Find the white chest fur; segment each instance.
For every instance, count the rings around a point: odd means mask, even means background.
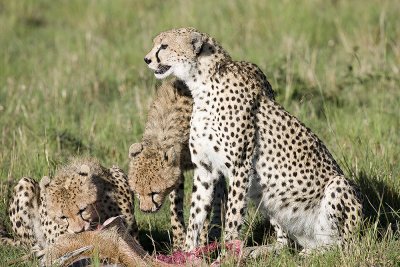
[[[218,171],[229,177],[228,169],[226,168],[225,163],[227,161],[225,153],[221,148],[221,142],[219,136],[218,122],[220,114],[217,112],[216,107],[209,104],[214,95],[212,93],[204,93],[212,91],[204,86],[197,86],[193,93],[194,97],[194,102],[193,111],[191,119],[190,140],[190,146],[192,157],[192,161],[196,164],[206,164],[212,167],[213,171]]]

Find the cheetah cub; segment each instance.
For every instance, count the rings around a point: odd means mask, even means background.
[[[134,216],[133,197],[128,185],[127,178],[121,169],[115,166],[109,169],[102,167],[95,159],[76,159],[56,172],[55,176],[50,180],[48,176],[43,177],[39,183],[32,179],[27,177],[22,178],[15,187],[9,209],[9,214],[15,236],[21,243],[32,247],[34,251],[40,250],[55,242],[56,238],[65,233],[77,233],[94,228],[110,217],[124,215],[124,220],[133,237],[137,239],[137,228]]]
[[[173,244],[175,249],[183,249],[186,230],[183,217],[184,179],[183,172],[193,168],[189,147],[190,118],[192,111],[193,100],[189,90],[183,82],[174,79],[164,81],[158,89],[150,108],[141,142],[132,144],[129,150],[130,163],[128,177],[130,187],[138,197],[140,210],[146,212],[158,212],[169,193]],[[224,195],[225,179],[220,179],[215,188],[215,203],[211,225],[221,225],[220,218],[221,200]],[[214,231],[210,232],[210,238],[219,236],[218,227],[214,227]],[[206,242],[207,233],[204,233],[203,242]]]
[[[167,31],[160,34],[154,39],[154,47],[145,57],[145,61],[159,79],[173,75],[185,82],[192,93],[194,101],[190,132],[190,149],[195,169],[191,208],[186,238],[186,249],[190,250],[198,245],[198,235],[204,221],[206,212],[212,200],[211,196],[216,179],[222,174],[229,179],[227,211],[225,223],[225,239],[238,239],[246,209],[247,197],[251,197],[258,203],[277,231],[279,243],[287,244],[287,236],[303,247],[305,251],[343,243],[354,233],[362,217],[362,209],[357,190],[344,176],[340,168],[320,139],[308,128],[271,98],[272,92],[264,74],[255,64],[233,61],[227,52],[211,37],[192,28],[182,28]]]

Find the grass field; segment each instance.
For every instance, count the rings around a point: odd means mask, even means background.
[[[24,0],[18,1],[0,0],[0,217],[8,231],[10,226],[6,213],[8,180],[15,181],[23,176],[38,178],[53,174],[56,168],[70,157],[78,154],[96,156],[107,166],[115,163],[127,170],[129,145],[141,138],[146,112],[157,82],[143,62],[143,58],[152,45],[152,38],[161,31],[174,27],[193,26],[214,36],[234,58],[253,62],[260,66],[276,91],[278,101],[307,125],[323,140],[348,176],[359,184],[364,194],[367,219],[361,239],[345,251],[337,250],[304,258],[290,251],[249,262],[250,266],[400,266],[400,103],[400,1],[346,1],[342,0],[266,1],[251,0],[213,1],[153,1],[104,0],[78,1]],[[158,214],[146,215],[136,212],[143,240],[149,251],[153,249],[148,236],[152,236],[159,251],[168,251],[169,212],[166,204]],[[0,247],[0,266],[6,265],[6,261],[22,255],[26,251]],[[256,225],[249,225],[255,231],[263,233],[262,221],[258,219]],[[35,266],[33,260],[20,266]],[[255,213],[250,209],[248,223]],[[262,242],[258,234],[252,241]]]

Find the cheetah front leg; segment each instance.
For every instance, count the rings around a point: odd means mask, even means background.
[[[40,228],[39,207],[39,198],[40,192],[39,184],[31,178],[27,177],[22,177],[14,188],[12,197],[10,203],[9,212],[10,220],[12,224],[12,228],[18,240],[23,244],[32,246],[33,250],[39,249],[46,243],[42,232]]]
[[[229,240],[238,239],[239,235],[242,225],[244,216],[246,211],[247,201],[247,195],[249,187],[249,179],[251,172],[251,165],[250,160],[246,160],[241,164],[234,164],[234,167],[232,171],[232,175],[229,180],[229,184],[227,206],[227,213],[226,211],[224,238],[225,240]]]
[[[218,171],[214,170],[211,172],[202,164],[197,167],[194,171],[194,177],[192,193],[191,198],[191,204],[189,221],[187,229],[186,239],[185,246],[185,250],[189,251],[195,248],[199,243],[199,234],[202,229],[208,213],[210,212],[211,206],[211,202],[213,198],[213,191],[215,182],[219,177]]]
[[[3,221],[0,221],[0,245],[5,246],[20,246],[22,245],[20,241],[16,240],[15,241],[9,233],[8,234],[5,228],[4,223]]]
[[[181,175],[180,182],[177,188],[172,191],[169,195],[170,205],[171,218],[171,222],[173,241],[173,247],[175,250],[179,249],[183,249],[184,245],[185,231],[185,226],[183,212],[184,190],[184,177],[182,173]]]

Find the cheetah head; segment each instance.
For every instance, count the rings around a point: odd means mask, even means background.
[[[144,143],[136,143],[130,146],[129,153],[130,160],[129,171],[129,184],[131,189],[137,196],[139,200],[139,207],[141,211],[148,212],[155,212],[160,209],[166,197],[178,184],[181,177],[179,154],[179,148],[175,146],[165,150],[159,148],[153,145],[149,145]]]
[[[175,29],[160,33],[159,35],[154,38],[153,43],[154,45],[150,52],[145,56],[144,60],[148,65],[149,68],[153,70],[156,78],[161,79],[165,78],[172,74],[180,79],[185,81],[197,64],[197,58],[201,51],[204,43],[207,37],[193,28],[181,28],[179,29]]]
[[[90,165],[82,164],[73,169],[67,169],[59,171],[51,181],[48,176],[43,177],[40,183],[41,190],[45,196],[45,203],[48,215],[58,224],[65,227],[69,233],[78,233],[90,229],[99,223],[99,218],[96,206],[97,198],[100,193],[93,180],[96,174]]]

